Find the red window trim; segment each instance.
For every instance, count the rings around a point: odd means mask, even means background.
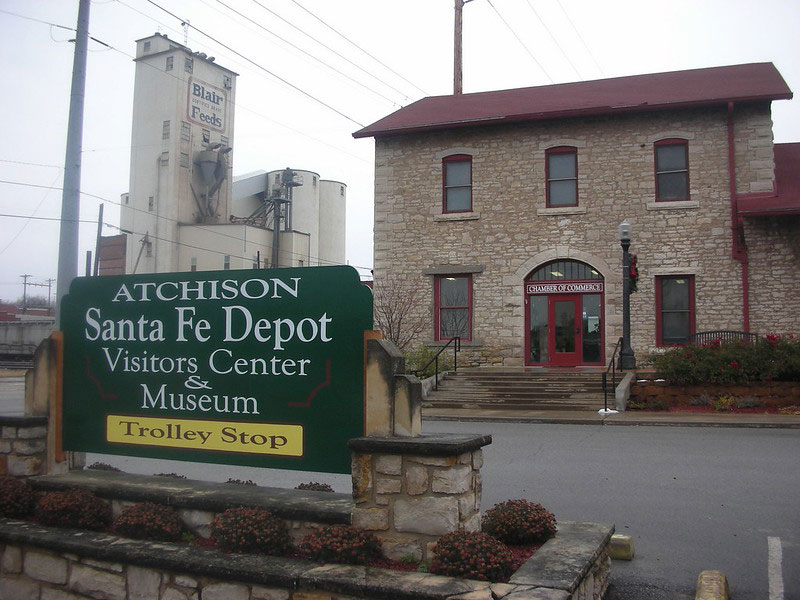
[[[442,158],[442,213],[445,214],[472,212],[472,185],[473,181],[472,170],[472,156],[464,154],[456,154]],[[451,162],[468,162],[470,169],[469,187],[470,193],[470,197],[469,208],[464,210],[448,210],[447,205],[447,178],[446,165]],[[466,186],[452,186],[455,187],[468,187]]]
[[[656,202],[671,202],[686,201],[690,200],[690,180],[689,163],[688,140],[681,138],[668,138],[654,142],[654,172],[655,194]],[[658,179],[660,172],[658,169],[658,147],[667,146],[677,146],[679,145],[683,146],[685,154],[686,190],[685,197],[681,198],[667,199],[659,199],[659,193]]]
[[[681,278],[689,280],[689,335],[693,334],[696,330],[695,289],[695,275],[663,275],[655,277],[656,299],[656,347],[669,347],[685,345],[685,344],[664,343],[663,337],[662,298],[662,281],[670,279],[679,279]]]
[[[449,278],[463,278],[467,279],[468,293],[468,304],[465,306],[449,306],[444,308],[468,308],[468,314],[467,334],[461,337],[462,341],[472,341],[473,307],[473,278],[471,274],[448,274],[444,275],[436,275],[434,289],[434,341],[447,341],[453,338],[441,337],[440,322],[440,312],[442,308],[440,302],[440,283],[442,279]]]
[[[550,208],[569,207],[574,207],[579,205],[579,197],[577,184],[578,180],[578,165],[577,148],[570,146],[561,146],[550,148],[545,151],[545,179],[546,201],[546,207]],[[549,156],[553,154],[566,154],[570,153],[575,155],[575,168],[574,179],[576,183],[575,201],[574,204],[567,204],[551,205],[550,198],[550,185],[551,181],[549,173]],[[555,181],[563,181],[569,179],[559,179]]]

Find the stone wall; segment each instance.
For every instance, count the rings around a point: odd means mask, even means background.
[[[428,319],[431,327],[411,345],[433,344],[433,273],[473,273],[473,341],[462,344],[463,364],[524,364],[524,309],[523,280],[532,270],[553,259],[567,258],[588,262],[605,277],[605,343],[607,360],[622,328],[621,252],[616,226],[626,218],[634,226],[632,251],[638,255],[640,274],[638,292],[632,296],[632,342],[637,355],[654,349],[656,335],[655,276],[686,273],[695,276],[696,330],[743,329],[742,269],[732,257],[731,216],[728,169],[727,108],[694,109],[469,128],[391,136],[376,139],[376,183],[374,233],[374,268],[376,287],[389,272],[417,284],[426,294],[417,307],[417,315]],[[734,124],[737,183],[740,194],[773,189],[770,109],[768,103],[735,107]],[[688,139],[690,200],[683,202],[655,202],[654,141],[672,137]],[[545,151],[561,144],[577,147],[579,207],[546,208],[545,204]],[[472,213],[442,214],[442,158],[452,154],[472,155]],[[759,308],[758,324],[800,327],[800,312],[773,306],[774,317]],[[769,233],[753,230],[749,245],[755,249]],[[784,257],[793,273],[800,273],[800,260],[790,253]],[[758,303],[765,306],[773,300],[772,287]],[[775,282],[778,296],[789,289]]]
[[[733,396],[737,398],[751,398],[759,400],[766,406],[786,406],[792,404],[797,404],[800,398],[800,382],[762,382],[745,385],[672,385],[665,382],[649,381],[641,381],[636,383],[631,387],[630,403],[642,403],[661,402],[671,406],[682,406],[691,405],[704,396],[711,400],[715,400],[721,396]]]
[[[748,250],[749,266],[751,318],[751,331],[766,334],[771,332],[800,334],[800,296],[797,292],[800,288],[800,218],[797,214],[777,217],[761,217],[744,219],[745,237]]]
[[[47,419],[43,417],[0,417],[0,475],[6,475],[18,477],[26,477],[43,474],[46,463],[47,443]]]
[[[439,536],[457,530],[480,531],[481,469],[483,463],[481,447],[491,442],[491,436],[422,436],[401,441],[389,438],[360,438],[349,442],[353,451],[353,494],[355,506],[352,519],[353,526],[373,532],[381,541],[384,553],[389,558],[398,560],[410,556],[417,560],[430,560],[432,548]]]
[[[419,573],[406,573],[362,566],[323,564],[260,555],[236,554],[178,544],[127,539],[109,534],[43,527],[28,522],[0,519],[0,598],[19,600],[439,600],[471,600],[512,598],[519,600],[600,600],[606,589],[608,573],[608,543],[614,527],[580,523],[559,523],[562,530],[534,555],[537,568],[526,563],[506,585]]]

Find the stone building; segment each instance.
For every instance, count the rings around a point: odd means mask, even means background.
[[[617,226],[626,219],[633,228],[631,252],[637,256],[639,279],[631,301],[632,344],[637,356],[666,346],[686,343],[693,332],[712,330],[787,332],[800,330],[800,184],[800,144],[773,144],[771,101],[791,99],[792,93],[771,62],[490,92],[424,98],[355,133],[354,137],[375,137],[374,285],[402,282],[425,290],[425,300],[413,308],[430,323],[414,345],[436,346],[457,335],[462,338],[462,352],[472,364],[566,366],[606,365],[622,332],[622,255]]]

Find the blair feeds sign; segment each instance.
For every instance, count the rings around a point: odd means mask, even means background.
[[[63,439],[67,450],[167,459],[341,473],[351,472],[347,440],[364,434],[363,332],[372,329],[372,295],[351,267],[310,267],[260,270],[169,273],[75,279],[62,303],[61,323],[64,332]]]

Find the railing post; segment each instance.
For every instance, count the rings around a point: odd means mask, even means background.
[[[438,377],[439,373],[438,362],[438,355],[437,355],[434,360],[435,372],[435,382],[434,389],[438,391]]]

